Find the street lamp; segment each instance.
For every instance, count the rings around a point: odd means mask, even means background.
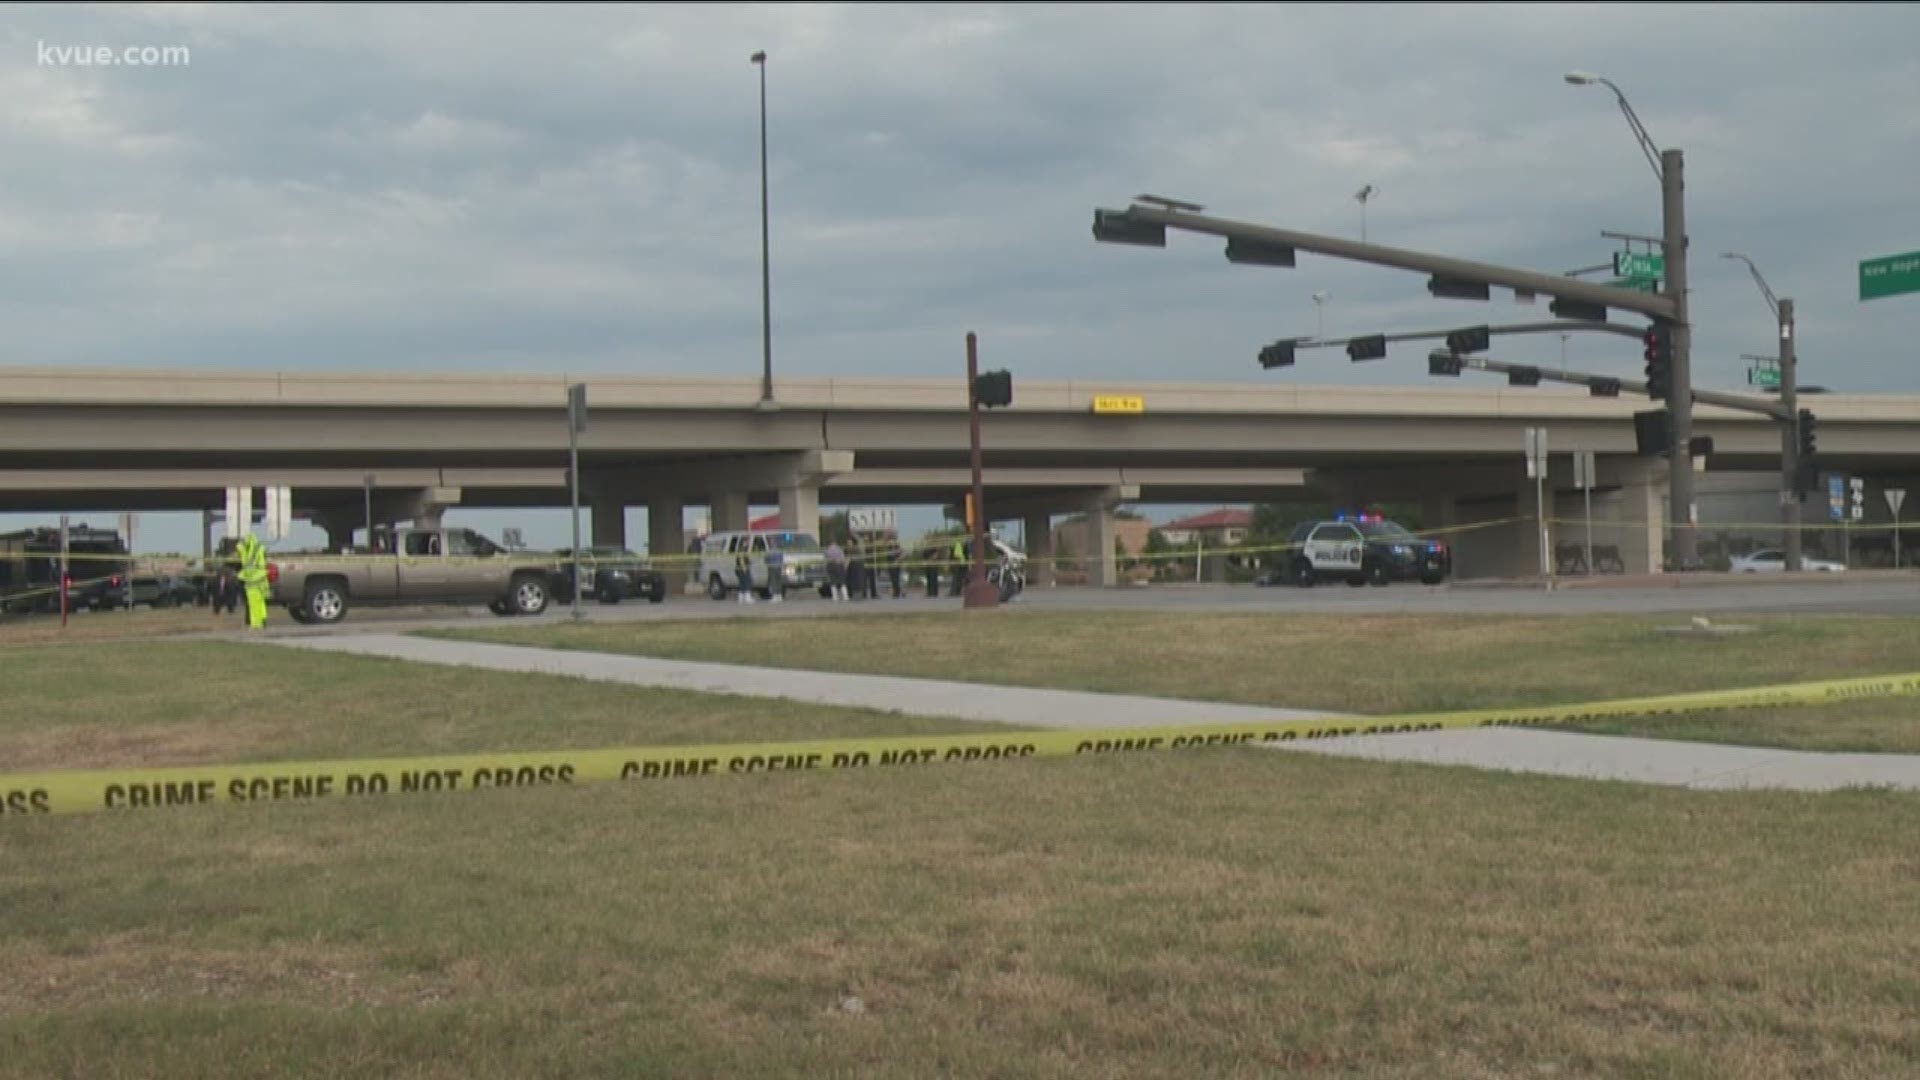
[[[761,397],[758,407],[764,411],[777,408],[773,393],[771,347],[769,222],[766,98],[766,51],[752,53],[751,62],[759,69],[760,85],[760,146],[762,193],[762,257],[763,313],[763,376]]]
[[[1688,311],[1687,250],[1684,191],[1684,157],[1680,149],[1659,150],[1618,85],[1605,78],[1579,70],[1563,76],[1573,86],[1601,85],[1611,91],[1660,183],[1662,198],[1665,295],[1672,302],[1670,385],[1665,404],[1670,418],[1670,521],[1674,562],[1683,570],[1697,566],[1697,508],[1694,501],[1692,430],[1691,338]]]
[[[1330,298],[1330,293],[1326,291],[1317,291],[1312,294],[1312,299],[1316,305],[1316,334],[1315,339],[1319,340],[1324,337],[1324,305]]]
[[[1576,71],[1567,73],[1564,77],[1566,82],[1576,86],[1603,85],[1614,93],[1618,104],[1629,123],[1657,178],[1663,177],[1660,152],[1634,111],[1623,92],[1611,80],[1585,72]]]
[[[1361,227],[1361,241],[1366,243],[1366,207],[1369,200],[1375,193],[1375,189],[1372,184],[1368,184],[1356,192],[1354,197],[1360,205]]]
[[[1756,265],[1747,255],[1728,251],[1721,257],[1745,264],[1775,317],[1778,330],[1779,391],[1784,413],[1781,456],[1782,466],[1781,513],[1785,538],[1786,570],[1796,571],[1802,568],[1803,540],[1800,529],[1800,507],[1799,416],[1797,408],[1797,348],[1794,303],[1792,299],[1777,299]]]

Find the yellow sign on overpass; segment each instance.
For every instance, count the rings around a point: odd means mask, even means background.
[[[1139,396],[1099,395],[1093,398],[1093,411],[1097,414],[1144,414],[1144,398]]]

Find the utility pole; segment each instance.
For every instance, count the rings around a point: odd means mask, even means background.
[[[584,587],[581,575],[580,542],[580,483],[578,449],[578,439],[587,422],[586,384],[573,384],[568,387],[567,409],[569,432],[569,457],[570,505],[572,536],[571,561],[572,565],[571,618],[577,620],[584,618],[580,603],[580,597]]]
[[[750,59],[759,68],[760,96],[760,149],[762,209],[763,361],[763,373],[761,397],[758,407],[763,410],[776,408],[772,380],[770,297],[769,193],[767,149],[766,56],[765,51],[756,51]]]
[[[971,574],[963,593],[963,608],[984,608],[997,606],[998,593],[993,584],[987,581],[985,557],[987,518],[983,500],[983,476],[981,438],[981,407],[977,390],[979,376],[976,333],[969,331],[966,338],[971,462],[972,547]]]
[[[1803,564],[1803,539],[1801,529],[1801,498],[1798,455],[1799,423],[1797,404],[1797,352],[1794,301],[1789,298],[1778,300],[1780,392],[1786,418],[1782,431],[1782,460],[1783,486],[1781,500],[1781,514],[1785,537],[1785,569],[1790,572],[1802,570]]]
[[[1691,334],[1688,319],[1687,276],[1687,245],[1684,198],[1684,164],[1682,150],[1670,149],[1660,151],[1666,291],[1674,306],[1671,369],[1671,393],[1667,402],[1671,431],[1670,508],[1675,565],[1682,570],[1694,570],[1698,565],[1693,465],[1691,449],[1693,400],[1690,373]]]

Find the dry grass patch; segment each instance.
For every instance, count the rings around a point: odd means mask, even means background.
[[[209,764],[448,753],[955,732],[990,726],[848,709],[617,685],[557,676],[487,671],[221,642],[145,642],[0,651],[0,676],[16,705],[0,712],[0,771]]]
[[[1912,853],[1920,800],[1889,794],[1706,793],[1236,751],[441,796],[22,821],[0,831],[0,957],[50,968],[89,992],[12,991],[0,1003],[0,1075],[533,1075],[1273,1075],[1290,1071],[1393,1077],[1588,1075],[1876,1077],[1920,1072],[1920,858]],[[233,971],[244,956],[263,957],[260,972]]]
[[[999,612],[834,618],[814,623],[759,619],[529,627],[435,635],[603,652],[1248,703],[1374,715],[1562,703],[1920,670],[1920,618],[1743,618],[1760,632],[1715,639],[1678,638],[1654,632],[1656,627],[1686,622],[1684,617],[1561,617],[1350,615],[1249,615],[1118,612]],[[1829,750],[1920,752],[1920,701],[1882,701],[1830,709],[1732,713],[1706,718],[1623,722],[1596,730]]]

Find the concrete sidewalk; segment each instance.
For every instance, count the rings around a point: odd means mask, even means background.
[[[1141,727],[1309,719],[1329,714],[1308,711],[1070,691],[993,686],[923,679],[779,669],[415,638],[391,633],[256,640],[275,646],[499,670],[562,675],[641,686],[794,700],[907,714],[1060,729]],[[1707,789],[1766,788],[1821,791],[1871,785],[1920,791],[1920,755],[1819,753],[1525,729],[1485,728],[1287,743],[1285,749],[1389,761],[1465,766],[1596,780],[1613,780]]]
[[[953,718],[1037,728],[1145,727],[1308,719],[1327,714],[1308,711],[1058,690],[1017,688],[924,679],[768,668],[420,638],[391,634],[260,639],[279,646],[499,670],[563,675],[640,686],[802,701],[930,717]]]

